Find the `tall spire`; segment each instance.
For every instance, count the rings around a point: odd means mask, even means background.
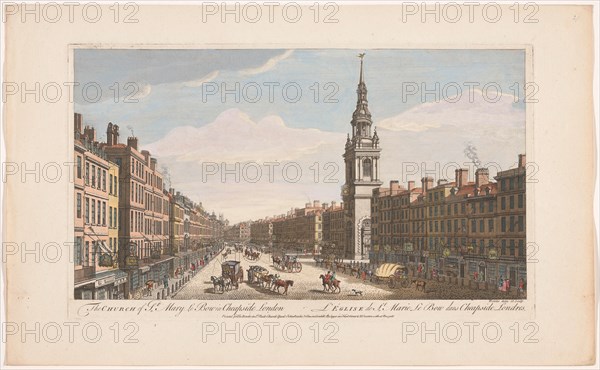
[[[353,119],[354,123],[358,123],[360,121],[367,121],[370,126],[371,120],[371,115],[368,108],[367,94],[367,90],[366,85],[364,81],[364,57],[367,53],[361,53],[357,55],[360,59],[360,74],[358,86],[357,91],[357,103],[356,108],[353,114]]]

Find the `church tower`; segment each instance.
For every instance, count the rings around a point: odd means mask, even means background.
[[[353,259],[368,259],[370,246],[371,226],[371,202],[372,190],[382,185],[379,176],[379,162],[381,149],[379,145],[379,140],[376,129],[371,130],[372,123],[371,114],[368,108],[367,90],[364,78],[363,61],[365,53],[359,54],[360,62],[360,74],[357,92],[357,103],[351,122],[352,136],[348,135],[343,156],[345,163],[345,184],[342,188],[342,196],[345,206],[346,238],[346,258]]]

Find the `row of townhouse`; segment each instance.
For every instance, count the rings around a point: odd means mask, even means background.
[[[468,182],[468,169],[456,169],[453,183],[440,178],[435,186],[432,177],[421,178],[421,187],[415,187],[414,181],[409,181],[406,188],[399,185],[398,181],[391,181],[389,188],[374,188],[371,204],[372,240],[370,259],[376,263],[395,262],[413,265],[421,265],[428,271],[435,267],[443,274],[461,277],[477,276],[484,281],[495,282],[500,277],[509,277],[513,282],[526,277],[526,254],[525,155],[520,155],[517,168],[497,172],[495,182],[490,181],[488,168],[476,169],[474,182]]]
[[[241,222],[231,226],[227,227],[225,231],[225,240],[232,242],[243,242],[251,240],[252,221],[244,221],[246,222]]]
[[[317,199],[314,202],[305,204],[304,208],[293,208],[285,214],[259,220],[252,222],[251,227],[250,238],[253,243],[269,247],[284,253],[286,252],[299,253],[318,253],[323,240],[323,213],[328,207],[328,203],[322,204]]]
[[[74,120],[75,192],[74,255],[74,298],[79,299],[120,299],[129,298],[149,280],[160,281],[166,275],[172,276],[176,267],[189,266],[190,259],[186,257],[190,251],[199,252],[200,248],[216,243],[223,238],[223,220],[205,212],[200,204],[193,203],[172,190],[166,191],[163,177],[157,167],[157,160],[151,157],[149,151],[138,149],[138,137],[128,137],[127,144],[119,143],[119,126],[108,123],[105,143],[98,143],[94,127],[84,126],[81,114],[75,113]]]

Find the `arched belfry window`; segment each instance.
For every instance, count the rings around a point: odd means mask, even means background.
[[[371,160],[367,158],[363,160],[363,178],[368,179],[370,179],[372,176],[372,164]]]

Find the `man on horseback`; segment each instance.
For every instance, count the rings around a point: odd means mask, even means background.
[[[324,291],[330,291],[334,292],[337,290],[338,294],[341,291],[340,286],[340,281],[335,278],[335,272],[328,271],[326,275],[319,275],[322,280]]]

